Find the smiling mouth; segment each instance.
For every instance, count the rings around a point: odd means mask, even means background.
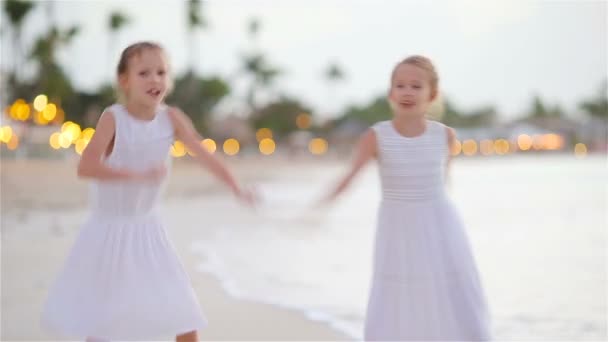
[[[415,103],[411,102],[400,102],[399,104],[404,107],[411,107],[415,106]]]
[[[161,93],[161,91],[156,89],[152,89],[152,90],[147,91],[147,95],[148,94],[154,97],[158,97]]]

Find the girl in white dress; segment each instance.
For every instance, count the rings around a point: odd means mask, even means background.
[[[175,139],[182,140],[189,150],[194,152],[196,160],[229,186],[236,196],[248,202],[252,200],[251,194],[240,187],[226,168],[200,145],[201,139],[187,116],[178,109],[164,105],[163,100],[170,87],[169,67],[165,52],[159,45],[149,42],[139,42],[123,50],[117,70],[118,82],[126,101],[107,108],[100,118],[94,135],[81,157],[78,167],[78,176],[92,179],[91,212],[78,237],[57,280],[51,288],[42,316],[42,322],[48,329],[71,338],[84,338],[89,341],[118,340],[148,340],[164,336],[176,336],[176,341],[198,341],[197,331],[206,325],[206,320],[200,308],[188,276],[167,236],[159,211],[162,186],[166,173],[170,147]]]
[[[373,265],[373,275],[366,316],[364,336],[366,341],[381,340],[440,340],[477,341],[490,339],[488,310],[484,294],[463,224],[444,190],[444,181],[449,163],[450,149],[456,140],[454,130],[438,122],[427,120],[425,114],[438,93],[438,77],[431,60],[421,56],[411,56],[396,65],[393,71],[388,99],[394,115],[392,120],[377,123],[361,136],[351,170],[342,178],[329,198],[333,199],[344,190],[364,165],[374,158],[378,161],[382,193],[378,216]]]

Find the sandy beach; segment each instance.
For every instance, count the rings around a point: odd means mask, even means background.
[[[168,232],[190,276],[201,305],[211,324],[199,336],[203,340],[357,340],[363,329],[378,190],[377,170],[372,166],[362,173],[348,193],[332,206],[321,210],[306,208],[348,165],[348,161],[325,157],[318,159],[273,157],[226,158],[227,163],[243,183],[257,185],[265,201],[255,210],[242,206],[208,173],[186,158],[175,160],[165,193],[164,214]],[[572,155],[459,158],[453,165],[450,193],[465,222],[489,300],[492,313],[494,340],[506,341],[543,340],[575,341],[606,340],[606,201],[605,184],[606,156],[598,155],[579,160]],[[39,327],[40,312],[49,287],[63,263],[87,215],[88,183],[76,177],[76,158],[62,160],[1,160],[1,324],[0,341],[59,340]]]
[[[23,160],[19,161],[3,159],[0,164],[1,178],[1,229],[2,235],[1,264],[1,340],[56,340],[56,336],[42,330],[39,325],[40,312],[49,287],[67,255],[87,212],[88,189],[87,182],[76,178],[76,158],[64,160]],[[349,340],[347,336],[336,331],[324,323],[308,319],[300,312],[251,301],[233,298],[226,293],[216,278],[199,270],[200,257],[191,252],[190,245],[194,239],[204,239],[205,235],[214,233],[208,229],[201,229],[192,224],[180,224],[180,218],[169,213],[170,235],[190,276],[201,305],[210,322],[210,326],[199,335],[202,340]],[[205,212],[206,201],[212,201],[212,193],[227,198],[231,195],[205,171],[192,162],[179,160],[174,163],[166,191],[165,202],[169,211],[184,199],[195,197],[199,200],[204,222],[222,221],[222,213]],[[251,182],[278,175],[285,162],[269,158],[260,164],[257,159],[232,159],[227,162],[242,181]],[[248,210],[235,203],[233,208],[244,212]]]

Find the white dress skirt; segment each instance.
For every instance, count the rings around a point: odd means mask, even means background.
[[[168,237],[159,210],[159,206],[162,184],[149,182],[117,181],[96,181],[92,183],[91,210],[89,217],[82,227],[65,263],[49,293],[42,315],[42,325],[60,336],[83,339],[89,337],[114,340],[141,340],[173,336],[200,329],[207,325],[189,278]],[[143,170],[167,162],[169,149],[173,141],[173,128],[165,105],[160,106],[154,119],[150,121],[139,120],[131,116],[122,105],[114,105],[107,110],[113,114],[116,124],[116,130],[113,150],[105,162],[112,167],[137,170]]]
[[[428,121],[426,131],[421,136],[410,138],[400,135],[389,120],[372,126],[377,136],[379,166],[382,189],[382,201],[379,208],[374,252],[373,275],[367,311],[364,336],[366,341],[388,340],[393,341],[482,341],[490,339],[489,314],[484,293],[465,230],[459,216],[444,191],[444,175],[448,149],[446,127],[438,122]]]

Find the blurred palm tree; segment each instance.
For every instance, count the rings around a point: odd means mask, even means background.
[[[579,106],[582,110],[589,114],[590,116],[599,118],[604,120],[608,120],[608,80],[604,80],[601,84],[596,95],[593,97],[588,99],[581,102]]]
[[[335,62],[331,62],[327,67],[324,72],[324,78],[328,85],[328,93],[329,99],[327,100],[331,103],[336,101],[336,88],[337,84],[344,80],[346,77],[345,73],[340,65]]]
[[[311,109],[304,104],[295,99],[285,97],[275,101],[273,101],[263,106],[257,110],[251,118],[251,122],[254,128],[268,128],[272,130],[274,139],[279,140],[285,137],[290,133],[298,130],[296,123],[297,116],[303,113],[310,113]]]
[[[202,2],[199,0],[189,0],[187,4],[187,9],[188,21],[187,19],[188,28],[189,42],[187,48],[189,52],[190,63],[189,68],[189,72],[194,72],[195,65],[200,64],[199,47],[197,37],[196,38],[197,29],[204,29],[209,27],[208,22],[202,14]]]
[[[28,13],[35,7],[36,3],[32,1],[18,0],[7,0],[3,2],[3,9],[7,15],[11,28],[13,43],[12,41],[13,60],[12,71],[9,76],[9,87],[15,87],[21,76],[21,70],[23,66],[24,56],[22,42],[22,31],[24,20]]]
[[[208,134],[208,120],[213,109],[224,97],[230,93],[230,87],[225,81],[218,77],[206,78],[201,78],[196,76],[191,72],[187,72],[181,77],[177,78],[172,92],[167,99],[167,103],[174,103],[180,107],[192,120],[194,125],[198,131],[204,134]]]
[[[333,83],[341,81],[345,79],[345,73],[340,65],[334,62],[335,63],[330,63],[325,71],[325,78],[329,83]]]
[[[448,98],[442,96],[440,105],[442,113],[440,117],[441,122],[449,126],[458,127],[479,127],[490,126],[496,123],[498,118],[496,109],[491,105],[487,105],[466,111],[459,108]]]
[[[107,27],[109,31],[108,65],[110,65],[113,69],[112,57],[115,51],[119,33],[131,22],[130,18],[126,15],[118,11],[113,11],[110,15],[108,21],[108,25]],[[115,73],[109,73],[112,75]]]
[[[258,103],[258,93],[262,90],[271,91],[277,77],[281,74],[281,70],[269,64],[267,58],[260,50],[258,46],[258,37],[261,27],[261,22],[256,18],[252,18],[248,24],[248,32],[252,45],[252,51],[246,54],[242,57],[243,69],[244,73],[251,79],[249,88],[247,92],[247,102],[252,113],[256,111]]]
[[[59,49],[70,44],[74,38],[80,31],[80,27],[75,25],[67,29],[60,29],[56,27],[52,27],[46,34],[37,39],[29,56],[30,59],[34,61],[38,65],[39,71],[36,78],[33,83],[35,92],[47,94],[47,96],[59,102],[65,100],[75,94],[69,79],[57,61],[56,54]]]
[[[528,112],[528,118],[537,118],[558,117],[563,117],[564,113],[562,109],[559,105],[549,106],[544,103],[540,96],[535,95],[532,100],[531,106]]]

